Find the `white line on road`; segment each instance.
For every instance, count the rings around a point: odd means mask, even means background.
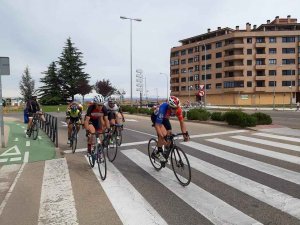
[[[12,157],[14,158],[10,158],[10,162],[17,161],[21,161],[22,157]]]
[[[300,139],[298,138],[289,137],[285,136],[276,135],[268,133],[256,133],[252,134],[255,135],[263,137],[267,137],[277,139],[289,141],[294,142],[300,142]]]
[[[282,168],[249,158],[238,155],[215,148],[205,145],[190,141],[191,142],[187,142],[181,143],[184,145],[192,148],[196,150],[210,154],[227,160],[236,163],[265,173],[297,184],[300,185],[300,173],[299,173]]]
[[[74,224],[74,225],[78,224],[78,221],[76,213],[75,202],[72,190],[72,187],[67,164],[66,159],[62,158],[63,159],[57,159],[45,161],[45,164],[43,180],[39,212],[38,225],[49,224]]]
[[[65,122],[63,121],[59,121],[62,123],[62,126],[67,127],[69,125]]]
[[[126,123],[127,121],[132,122],[139,122],[137,120],[133,119],[126,119]]]
[[[0,159],[0,162],[7,162],[8,160],[8,158],[2,158],[4,159]]]
[[[40,136],[38,136],[38,139],[41,140],[43,138]]]
[[[128,225],[132,224],[167,225],[166,221],[161,217],[158,213],[147,201],[134,187],[120,172],[112,163],[107,162],[108,169],[107,170],[107,176],[105,180],[106,181],[102,181],[99,175],[99,171],[96,165],[93,169],[93,171],[98,179],[98,180],[113,206],[120,218],[123,224],[127,224]],[[87,162],[88,160],[86,156]]]
[[[191,138],[206,137],[219,135],[230,134],[236,133],[240,133],[249,132],[246,130],[235,130],[231,131],[220,132],[212,133],[202,134],[194,135],[190,135],[190,139]]]
[[[179,184],[175,177],[173,172],[170,169],[166,168],[158,172],[152,167],[147,156],[139,151],[134,149],[120,151],[127,157],[157,180],[163,185],[188,204],[204,216],[213,223],[221,225],[228,224],[246,225],[251,224],[262,224],[247,215],[206,191],[202,189],[193,183],[190,183],[189,186],[183,187]]]
[[[234,142],[229,141],[222,139],[216,138],[212,138],[214,139],[207,139],[207,141],[208,141],[222,145],[223,145],[237,149],[243,151],[245,151],[257,154],[266,156],[280,160],[289,162],[291,163],[300,164],[300,157],[290,155],[272,151],[260,148],[254,147],[247,145],[241,144]]]
[[[26,147],[29,147],[30,145],[30,141],[26,141]]]
[[[14,141],[17,142],[18,140],[18,138],[15,138]]]
[[[248,137],[237,135],[238,136],[233,136],[231,137],[240,140],[242,140],[250,142],[258,143],[260,144],[272,146],[278,148],[282,148],[286,149],[300,152],[300,147],[295,145],[288,144],[282,143],[271,141],[255,138]]]
[[[135,132],[147,135],[154,137],[156,137],[156,135],[151,134],[139,131],[133,129],[125,128],[123,129],[128,130]]]
[[[27,150],[24,155],[24,161],[22,162],[27,163],[28,163],[29,157],[29,153]]]
[[[192,156],[187,154],[189,161],[193,168],[205,174],[230,186],[255,198],[276,208],[297,218],[300,219],[300,199],[295,198],[287,194],[278,191],[267,186],[238,175],[234,173],[221,168]]]

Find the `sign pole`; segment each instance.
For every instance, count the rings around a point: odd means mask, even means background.
[[[2,148],[5,148],[4,130],[4,126],[3,113],[3,106],[2,91],[2,83],[1,81],[2,77],[0,74],[0,118],[1,134],[1,141],[2,145],[1,143]]]

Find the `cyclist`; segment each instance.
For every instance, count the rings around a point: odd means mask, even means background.
[[[80,112],[82,115],[83,107],[80,103],[75,102],[71,102],[71,104],[70,102],[67,108],[67,111],[70,110],[73,105],[77,106],[77,108]]]
[[[161,162],[165,162],[166,160],[163,154],[162,147],[166,143],[165,138],[166,136],[171,134],[172,132],[172,128],[169,119],[172,116],[177,116],[178,120],[179,120],[182,133],[185,133],[183,137],[184,137],[184,141],[188,141],[189,140],[189,136],[183,119],[184,119],[180,105],[180,102],[178,98],[174,96],[169,96],[168,101],[163,103],[152,113],[151,118],[154,127],[157,133],[158,137],[158,151],[151,156],[152,158],[156,158],[160,160]]]
[[[82,120],[81,116],[82,110],[81,111],[79,107],[76,102],[75,104],[72,104],[67,110],[66,114],[66,118],[68,122],[68,140],[67,144],[70,144],[70,140],[72,128],[72,124],[75,123],[76,123],[77,133],[79,132],[81,121]]]
[[[29,130],[31,126],[33,117],[33,114],[37,113],[40,114],[40,118],[45,122],[46,121],[41,111],[40,106],[37,101],[37,95],[33,94],[35,95],[30,96],[32,97],[27,101],[26,107],[27,113],[28,111],[29,118],[28,122],[26,135],[29,135]],[[48,124],[47,122],[46,124]]]
[[[110,128],[106,106],[105,108],[104,103],[104,98],[101,94],[94,96],[93,103],[88,107],[87,112],[85,118],[84,124],[85,128],[90,134],[94,134],[96,131],[101,132],[102,132],[106,129]],[[91,152],[91,146],[93,139],[92,141],[91,135],[88,135],[88,141],[87,150],[90,155]]]
[[[116,103],[116,102],[115,98],[111,97],[109,97],[107,102],[104,105],[106,108],[108,112],[108,119],[112,125],[117,124],[121,124],[120,118],[119,115],[120,114],[122,118],[122,121],[125,122],[125,119],[123,113],[121,109]]]

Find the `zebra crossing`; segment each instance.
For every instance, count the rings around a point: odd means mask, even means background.
[[[149,160],[146,149],[146,140],[133,144],[125,144],[120,150],[114,163],[108,162],[108,169],[106,181],[101,180],[96,166],[92,169],[88,168],[88,162],[84,154],[80,153],[71,156],[76,157],[76,163],[67,157],[58,159],[48,160],[42,165],[43,175],[39,194],[40,198],[35,224],[160,224],[235,224],[239,225],[258,224],[300,224],[300,138],[276,134],[257,132],[243,131],[237,133],[233,132],[225,134],[221,132],[215,135],[192,135],[193,139],[189,142],[180,142],[179,146],[186,151],[192,170],[192,180],[189,186],[183,187],[178,182],[169,166],[158,172],[152,166]],[[99,223],[89,223],[81,212],[83,210],[77,186],[78,182],[73,174],[80,173],[79,165],[85,167],[93,176],[95,180],[93,184],[100,192],[94,194],[112,208],[98,208],[94,205],[92,210],[102,215]],[[11,177],[22,177],[22,171],[31,164],[25,163],[21,165],[3,165],[0,170],[0,225],[3,217],[7,216],[4,211],[14,193],[13,187],[19,183]],[[103,217],[107,209],[107,214],[114,210],[114,222]],[[90,202],[93,195],[85,195],[85,200]],[[86,184],[86,189],[92,189],[90,184]]]

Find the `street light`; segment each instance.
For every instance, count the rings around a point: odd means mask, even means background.
[[[132,22],[133,20],[139,22],[143,21],[141,19],[133,18],[126,17],[122,16],[120,16],[120,19],[126,19],[130,20],[130,86],[131,98],[130,103],[131,101],[131,107],[133,104],[132,99],[133,101],[132,94]]]
[[[206,44],[204,43],[205,57],[205,76],[204,91],[204,97],[205,95],[204,102],[204,107],[206,110],[206,78],[207,80],[206,75],[206,68],[207,64],[206,55]]]
[[[292,110],[292,86],[289,86],[290,90],[290,107]]]
[[[168,82],[169,84],[168,79],[168,75],[165,73],[160,73],[161,75],[165,75],[167,80],[167,99],[169,98],[168,95],[169,97],[168,93],[169,91]]]

